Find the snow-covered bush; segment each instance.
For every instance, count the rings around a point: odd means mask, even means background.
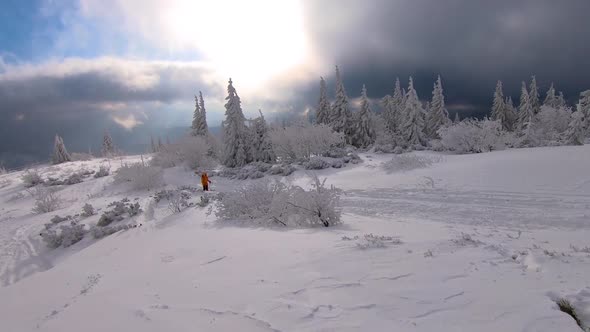
[[[0,175],[4,175],[9,173],[8,172],[6,168],[4,166],[0,165]]]
[[[33,213],[40,214],[51,212],[56,210],[60,208],[62,201],[61,197],[56,194],[53,190],[46,188],[42,188],[38,187],[32,191],[32,195],[35,200],[34,206],[32,210]]]
[[[41,176],[37,170],[28,170],[21,176],[21,180],[23,181],[25,187],[29,188],[44,183],[44,181]]]
[[[292,174],[296,169],[292,165],[288,164],[276,164],[278,165],[274,165],[268,170],[268,174],[273,175],[280,175],[287,176]]]
[[[71,221],[70,225],[61,225],[58,230],[55,229],[54,224],[46,224],[45,229],[40,235],[48,247],[53,248],[64,247],[68,247],[82,240],[86,232],[84,225],[80,224],[76,221]]]
[[[91,204],[87,203],[83,206],[81,216],[85,217],[89,217],[96,214],[96,212],[94,208]]]
[[[83,182],[83,174],[79,172],[74,172],[76,173],[73,173],[64,180],[64,184],[67,185],[71,185]]]
[[[542,135],[543,145],[553,145],[558,144],[558,142],[563,133],[567,130],[570,122],[572,113],[571,109],[565,107],[555,108],[544,105],[541,107],[540,112],[536,115],[537,122],[536,126]]]
[[[341,240],[350,241],[356,241],[356,247],[363,250],[367,249],[376,248],[384,248],[388,247],[392,245],[399,245],[403,243],[400,239],[395,237],[389,236],[382,236],[371,234],[366,234],[361,237],[357,236],[351,237],[344,236]]]
[[[96,226],[104,227],[109,225],[114,222],[118,222],[124,220],[126,215],[132,217],[137,215],[142,212],[139,203],[130,203],[128,199],[126,198],[120,201],[116,201],[109,204],[108,207],[112,207],[112,209],[104,212],[101,216]]]
[[[131,165],[125,164],[117,170],[117,172],[114,177],[114,183],[117,184],[128,182],[130,182],[133,189],[138,190],[147,190],[155,188],[163,184],[163,172],[161,167],[155,166],[147,166],[141,163],[136,163]]]
[[[314,176],[314,182],[311,190],[307,191],[298,186],[289,185],[276,181],[262,181],[252,182],[233,192],[226,193],[222,196],[215,212],[216,216],[222,220],[229,220],[247,222],[252,222],[263,225],[278,225],[300,227],[312,227],[322,225],[326,227],[340,223],[340,212],[336,209],[341,191],[333,187],[327,188],[324,183]]]
[[[99,170],[94,174],[94,178],[98,178],[108,176],[110,173],[110,166],[106,165],[101,165],[99,166]]]
[[[258,179],[263,177],[267,174],[274,175],[278,174],[289,175],[290,168],[288,168],[292,166],[284,166],[272,165],[267,163],[259,162],[255,162],[244,166],[240,168],[225,168],[216,174],[219,176],[240,180],[253,179]]]
[[[276,128],[271,131],[270,136],[274,151],[278,158],[283,162],[305,161],[309,160],[312,156],[324,155],[333,148],[342,145],[344,142],[343,134],[334,132],[330,127],[323,125],[307,125],[301,124],[299,125],[283,128]]]
[[[122,224],[124,225],[103,226],[105,227],[95,226],[91,227],[90,232],[95,239],[99,239],[115,233],[122,230],[125,230],[136,227],[136,225],[126,224]]]
[[[459,153],[478,153],[504,149],[510,138],[509,134],[503,130],[500,122],[486,119],[482,121],[472,120],[465,120],[459,123],[453,124],[449,126],[442,127],[438,132],[441,138],[441,144],[447,150]]]
[[[182,212],[185,209],[193,205],[194,204],[188,201],[191,199],[191,193],[187,191],[183,190],[178,190],[174,192],[168,200],[168,209],[174,214]]]
[[[183,165],[192,169],[208,168],[214,165],[213,161],[210,156],[210,146],[205,138],[198,136],[188,136],[175,143],[164,146],[151,158],[151,165],[166,168]]]
[[[320,157],[314,156],[309,159],[309,161],[305,162],[302,166],[307,170],[320,170],[329,168],[332,166],[329,162],[325,160]]]
[[[336,168],[338,169],[343,167],[344,166],[344,162],[341,160],[337,159],[337,160],[332,161],[331,166],[332,168]]]
[[[437,163],[442,161],[442,158],[438,156],[426,156],[414,154],[401,154],[395,156],[390,160],[384,163],[383,163],[382,167],[389,173],[397,172],[402,171],[408,171],[416,169],[425,168],[430,167],[432,164]]]
[[[63,222],[63,221],[74,220],[74,217],[70,216],[70,215],[63,217],[62,217],[58,215],[54,215],[50,220],[51,223],[53,224],[57,224]]]

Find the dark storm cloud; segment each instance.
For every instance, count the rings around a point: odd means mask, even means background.
[[[429,98],[436,75],[441,74],[445,84],[447,99],[451,105],[471,105],[482,110],[488,109],[496,80],[503,79],[507,91],[517,101],[521,79],[529,81],[532,74],[536,75],[540,86],[545,90],[553,80],[559,90],[563,90],[571,102],[576,99],[580,91],[590,88],[590,43],[586,42],[590,29],[590,21],[586,17],[590,9],[590,2],[586,0],[554,1],[548,0],[530,0],[520,1],[508,0],[486,1],[458,0],[435,1],[431,0],[375,0],[371,1],[327,0],[328,1],[306,1],[306,26],[321,57],[341,66],[348,93],[357,95],[363,83],[367,84],[370,96],[379,97],[391,91],[396,75],[407,85],[407,76],[413,75],[420,97]]]

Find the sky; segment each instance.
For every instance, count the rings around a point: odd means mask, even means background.
[[[334,90],[334,65],[340,67],[348,95],[354,100],[365,83],[375,110],[379,109],[379,99],[392,90],[397,76],[405,86],[412,75],[420,98],[427,102],[438,74],[442,77],[448,109],[463,116],[480,116],[489,111],[496,81],[503,80],[506,94],[518,101],[520,83],[535,74],[542,93],[553,83],[573,106],[581,91],[590,89],[590,19],[590,0],[506,0],[484,1],[462,0],[280,0],[3,0],[0,4],[0,163],[10,168],[47,160],[51,153],[54,134],[60,134],[71,152],[99,151],[103,133],[109,131],[117,145],[127,152],[145,152],[151,137],[178,137],[189,126],[194,108],[194,94],[203,91],[210,126],[218,126],[224,115],[224,100],[230,76],[241,98],[246,116],[255,116],[260,108],[269,117],[300,113],[314,108],[318,98],[320,76],[327,78],[329,90]]]

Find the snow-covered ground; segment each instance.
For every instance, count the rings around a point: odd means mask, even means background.
[[[554,300],[562,296],[569,299],[587,325],[590,320],[590,145],[579,147],[521,149],[460,156],[422,152],[413,154],[418,159],[430,161],[423,168],[401,171],[382,167],[393,155],[362,155],[363,164],[316,172],[344,190],[342,199],[343,225],[333,228],[311,229],[265,229],[220,225],[206,208],[191,208],[173,216],[162,204],[156,209],[155,220],[147,221],[140,215],[135,222],[144,224],[96,241],[89,236],[72,247],[49,250],[40,240],[39,233],[52,216],[79,213],[86,202],[104,210],[108,203],[126,197],[145,206],[151,193],[130,191],[125,186],[112,184],[112,176],[63,187],[58,194],[68,201],[60,211],[39,215],[30,213],[34,201],[24,188],[17,173],[0,176],[0,331],[440,331],[581,331],[572,318],[558,310]],[[198,178],[181,168],[167,169],[164,180],[169,187],[198,183]],[[40,169],[44,175],[70,172],[82,167],[97,170],[103,159]],[[212,177],[215,191],[229,191],[244,182]],[[308,174],[298,171],[287,179],[301,185],[309,184]],[[82,221],[89,224],[97,223],[98,215]],[[112,159],[112,170],[121,162]]]

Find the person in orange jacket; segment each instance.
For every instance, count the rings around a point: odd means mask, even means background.
[[[207,173],[205,172],[204,171],[201,175],[201,182],[204,191],[209,191],[209,185],[211,182],[208,177]]]

